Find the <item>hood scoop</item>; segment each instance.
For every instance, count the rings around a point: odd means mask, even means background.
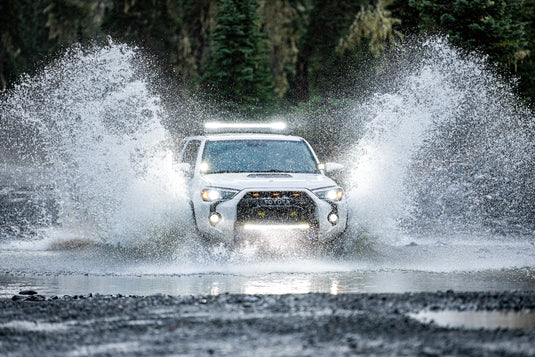
[[[290,178],[293,176],[292,175],[284,173],[254,173],[246,175],[249,178]]]

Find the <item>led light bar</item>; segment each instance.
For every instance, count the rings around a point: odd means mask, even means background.
[[[260,123],[235,123],[213,122],[208,122],[204,124],[205,130],[218,130],[229,129],[240,130],[249,129],[253,130],[258,129],[281,131],[286,130],[287,126],[284,122]]]
[[[247,231],[261,231],[282,230],[290,230],[294,229],[301,230],[305,230],[310,228],[310,224],[302,223],[304,224],[285,225],[253,224],[245,224],[243,228]]]

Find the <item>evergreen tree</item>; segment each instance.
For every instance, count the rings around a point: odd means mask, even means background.
[[[203,80],[204,87],[213,95],[216,100],[231,109],[235,109],[251,113],[258,109],[268,107],[273,101],[273,95],[269,65],[264,39],[259,28],[260,23],[256,0],[221,0],[215,19],[216,26],[210,36],[210,54]]]
[[[530,99],[532,107],[535,107],[535,0],[526,0],[524,5],[521,10],[519,17],[526,22],[525,30],[528,41],[529,56],[519,61],[517,65],[518,70],[517,73],[520,77],[519,87],[522,94]]]
[[[46,27],[47,16],[43,13],[47,5],[42,1],[24,0],[5,0],[0,2],[0,89],[4,89],[15,82],[21,74],[27,72],[31,73],[36,66],[48,55],[51,44]]]
[[[16,68],[18,57],[20,53],[20,45],[19,26],[21,22],[22,13],[20,3],[16,0],[8,0],[0,2],[0,22],[2,25],[0,32],[0,89],[6,88],[9,77],[11,73],[16,72]]]
[[[492,61],[496,61],[514,70],[517,63],[528,57],[525,23],[519,15],[524,5],[524,0],[453,0],[410,0],[410,5],[418,9],[425,29],[444,31],[449,35],[452,42],[469,50],[478,50],[489,55]]]

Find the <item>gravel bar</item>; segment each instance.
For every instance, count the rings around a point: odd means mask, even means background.
[[[45,297],[33,291],[24,291],[10,299],[0,299],[0,354],[4,356],[26,356],[31,355],[54,356],[168,355],[185,356],[348,356],[352,355],[381,356],[535,356],[535,329],[474,329],[448,328],[419,322],[407,315],[423,310],[430,311],[454,310],[459,311],[535,311],[535,292],[452,292],[389,294],[351,294],[255,295],[225,294],[214,296],[131,296],[90,294],[86,295]]]

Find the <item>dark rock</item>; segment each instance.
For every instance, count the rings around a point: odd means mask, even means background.
[[[26,298],[25,301],[45,301],[46,299],[46,297],[42,295],[31,295]]]
[[[35,295],[39,293],[33,290],[23,290],[18,293],[21,295]]]

